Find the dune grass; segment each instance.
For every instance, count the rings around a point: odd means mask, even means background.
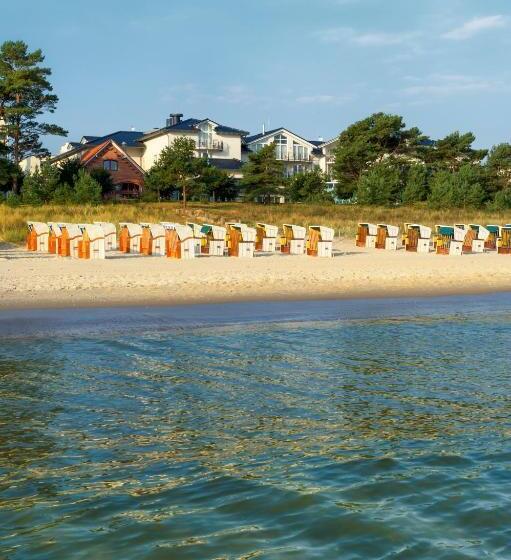
[[[19,244],[24,241],[26,234],[26,221],[57,221],[79,223],[96,221],[121,222],[153,222],[168,221],[224,224],[229,221],[239,221],[252,225],[258,222],[280,225],[284,223],[291,223],[305,226],[318,224],[333,227],[340,237],[354,237],[358,222],[387,223],[401,226],[405,222],[412,222],[432,226],[436,224],[470,223],[483,224],[502,224],[511,222],[511,212],[499,212],[483,210],[459,209],[433,210],[425,206],[388,208],[382,207],[367,207],[355,205],[320,205],[298,204],[268,205],[241,203],[190,203],[186,210],[178,203],[157,203],[107,204],[96,206],[64,206],[50,205],[37,207],[23,206],[12,208],[0,203],[0,240]]]

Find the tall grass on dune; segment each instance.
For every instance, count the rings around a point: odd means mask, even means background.
[[[342,237],[354,237],[358,222],[386,223],[400,225],[406,222],[420,223],[426,225],[462,223],[491,224],[511,223],[511,214],[487,210],[457,209],[433,210],[425,206],[376,207],[372,206],[295,204],[267,205],[244,203],[192,203],[184,210],[180,203],[159,203],[107,204],[94,206],[82,205],[71,205],[67,206],[51,205],[34,207],[28,206],[11,207],[0,203],[0,240],[5,242],[22,243],[26,235],[26,221],[85,223],[94,221],[123,222],[157,222],[164,221],[208,223],[223,224],[230,221],[239,221],[252,225],[261,222],[278,225],[288,223],[306,226],[311,225],[324,225],[335,228],[336,234]]]

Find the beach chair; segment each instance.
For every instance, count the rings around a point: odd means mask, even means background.
[[[193,231],[189,226],[180,224],[170,223],[166,223],[165,230],[166,256],[170,258],[185,259],[195,258],[195,243],[193,235]]]
[[[123,223],[118,224],[120,225],[119,242],[119,250],[124,253],[140,253],[141,249],[142,226],[140,224],[130,223]]]
[[[204,237],[202,238],[201,253],[213,256],[224,256],[226,245],[226,241],[227,231],[225,227],[218,226],[210,224],[205,224],[201,227],[201,231]]]
[[[332,249],[333,245],[334,229],[322,226],[309,226],[309,231],[307,245],[307,255],[311,256],[326,257],[332,257],[333,255]]]
[[[52,254],[58,254],[59,243],[59,239],[62,235],[62,231],[59,223],[53,222],[48,222],[49,229],[49,233],[48,252]]]
[[[83,236],[81,228],[76,224],[64,223],[66,224],[60,224],[62,234],[59,240],[59,256],[75,258],[79,258],[79,244]]]
[[[486,243],[490,235],[490,231],[485,227],[481,225],[477,224],[469,224],[467,227],[474,232],[474,239],[472,243],[472,253],[483,253],[485,248]]]
[[[92,224],[100,226],[103,230],[105,237],[105,245],[106,251],[113,251],[118,249],[117,234],[116,226],[113,223],[96,221]]]
[[[501,236],[501,226],[493,224],[491,225],[486,225],[485,227],[489,233],[488,237],[485,242],[485,249],[490,250],[497,250],[497,244],[498,240]]]
[[[455,226],[438,225],[434,227],[436,231],[435,242],[435,250],[437,254],[448,255],[462,255],[463,251],[462,250],[463,244],[465,237],[465,231],[462,229]]]
[[[83,259],[106,259],[106,251],[105,234],[103,229],[100,225],[94,224],[80,224],[78,226],[82,233],[82,237],[78,242],[78,258]]]
[[[295,255],[304,255],[306,248],[305,239],[306,235],[306,231],[305,227],[291,224],[283,224],[283,236],[281,237],[280,252]]]
[[[399,227],[386,224],[377,224],[377,231],[375,244],[375,248],[379,249],[392,250],[397,250],[398,237],[399,233]]]
[[[405,250],[409,252],[417,252],[428,253],[430,249],[431,235],[432,231],[429,227],[418,224],[405,224],[406,230],[405,230],[403,239],[405,246]]]
[[[227,226],[228,244],[228,255],[232,257],[241,257],[245,258],[254,256],[256,235],[256,229],[249,227],[244,224],[231,224]]]
[[[378,230],[378,226],[374,224],[366,223],[359,223],[358,225],[356,239],[356,246],[360,247],[375,248],[376,244],[376,239]]]
[[[498,254],[511,254],[511,224],[507,224],[501,228],[500,237],[497,241],[497,248]]]
[[[27,222],[28,230],[26,241],[26,247],[28,251],[37,252],[48,252],[49,246],[49,237],[50,229],[47,223],[39,222],[33,222]]]
[[[202,251],[202,247],[204,238],[204,234],[202,232],[202,225],[195,223],[191,222],[187,222],[186,225],[192,229],[194,241],[195,252],[196,256],[200,255]]]
[[[256,223],[256,235],[255,250],[263,252],[275,252],[277,247],[278,226],[271,225],[262,223]]]

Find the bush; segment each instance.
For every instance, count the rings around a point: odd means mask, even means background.
[[[23,184],[21,189],[23,202],[33,205],[38,205],[51,202],[55,192],[59,185],[60,173],[59,169],[48,163],[43,163],[39,169],[24,178]]]
[[[400,201],[402,186],[401,174],[399,168],[387,162],[382,162],[374,165],[359,178],[356,194],[358,204],[373,205],[389,205]]]
[[[289,182],[288,192],[289,202],[307,202],[312,203],[333,202],[333,198],[326,188],[326,178],[319,168],[316,167],[309,171],[298,173],[292,176]]]
[[[408,204],[425,201],[427,198],[429,189],[428,180],[428,170],[426,166],[419,164],[414,164],[409,167],[406,178],[406,182],[402,197],[403,203]]]
[[[507,210],[511,209],[511,188],[506,188],[506,189],[499,191],[495,194],[494,200],[491,206],[493,210]]]
[[[66,183],[65,183],[58,186],[54,193],[52,201],[53,203],[62,205],[72,203],[74,199],[74,193],[72,188]]]
[[[473,164],[466,164],[460,167],[459,171],[453,171],[441,170],[435,173],[431,181],[431,193],[428,199],[428,203],[432,208],[459,207],[469,207],[478,208],[482,207],[486,197],[486,192],[484,186],[484,177],[481,169]]]
[[[86,171],[82,169],[78,173],[73,196],[75,202],[81,204],[88,204],[86,203],[95,204],[100,203],[102,198],[102,189],[100,184]]]
[[[12,207],[12,208],[20,206],[21,202],[21,197],[17,194],[11,191],[9,191],[6,196],[6,199],[5,199],[7,206]]]

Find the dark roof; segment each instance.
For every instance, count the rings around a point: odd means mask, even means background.
[[[256,134],[251,136],[247,136],[245,139],[245,143],[250,143],[258,139],[275,133],[280,130],[284,127],[280,127],[275,129],[269,130],[263,133]]]
[[[325,143],[324,140],[308,140],[308,142],[318,147]]]
[[[219,169],[228,170],[238,170],[242,167],[243,163],[239,160],[235,159],[228,159],[212,158],[208,160],[211,165]]]
[[[143,135],[144,139],[149,138],[163,134],[169,131],[193,131],[197,130],[197,125],[204,121],[211,120],[211,122],[216,122],[209,119],[204,119],[188,118],[173,125],[164,127],[147,133]],[[224,125],[218,124],[216,128],[217,132],[242,136],[246,136],[248,132],[243,130],[230,127]]]
[[[69,144],[73,149],[78,148],[83,145],[80,143],[82,142],[69,142]]]
[[[86,143],[90,142],[99,138],[99,136],[95,136],[85,135],[81,138],[86,141],[84,142]]]
[[[143,147],[143,144],[139,140],[145,133],[138,131],[118,131],[113,133],[99,137],[90,137],[94,139],[86,143],[87,146],[100,144],[108,140],[113,140],[117,144],[122,147],[124,144],[129,147]]]

